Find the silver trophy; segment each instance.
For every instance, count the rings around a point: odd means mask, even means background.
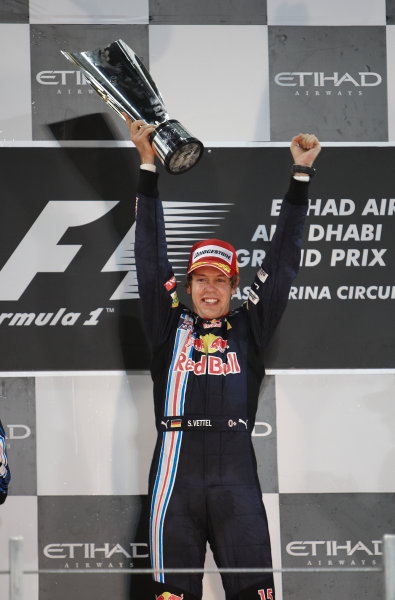
[[[121,39],[104,48],[90,51],[75,52],[61,51],[64,56],[78,66],[93,89],[124,119],[123,112],[133,120],[142,120],[146,123],[156,125],[156,130],[150,135],[150,140],[156,153],[169,172],[173,174],[183,173],[195,165],[200,158],[204,148],[202,143],[188,132],[177,120],[169,119],[162,97],[150,75],[137,55]]]

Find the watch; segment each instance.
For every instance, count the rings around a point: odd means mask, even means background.
[[[310,167],[305,165],[300,165],[294,164],[291,170],[292,174],[299,173],[304,173],[310,175],[310,177],[313,177],[316,172],[316,170],[314,167]]]

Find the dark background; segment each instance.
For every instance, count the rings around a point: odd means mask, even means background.
[[[142,330],[138,300],[109,301],[110,297],[125,276],[125,271],[101,273],[102,269],[133,223],[138,160],[135,148],[2,148],[0,154],[3,174],[0,182],[2,235],[0,250],[0,270],[4,265],[45,206],[51,200],[120,200],[116,207],[101,219],[81,227],[70,228],[61,240],[61,244],[82,244],[81,248],[64,273],[38,273],[18,302],[0,302],[0,312],[55,312],[63,306],[69,311],[82,312],[84,317],[72,327],[7,326],[8,320],[0,325],[2,340],[0,351],[2,370],[82,370],[147,369],[149,365],[149,350]],[[393,368],[395,347],[394,318],[394,300],[339,300],[335,290],[342,285],[394,285],[395,216],[361,216],[361,212],[369,198],[390,198],[395,196],[391,177],[395,156],[395,148],[366,147],[325,147],[317,161],[318,172],[310,187],[311,200],[350,198],[356,203],[355,214],[348,216],[309,216],[306,223],[328,224],[383,223],[382,241],[369,242],[357,241],[307,242],[307,226],[304,247],[318,249],[322,255],[321,263],[315,267],[301,267],[295,286],[329,286],[333,298],[318,300],[291,300],[267,354],[266,366],[273,369]],[[270,213],[273,198],[282,198],[287,188],[291,163],[288,148],[209,148],[196,168],[180,176],[171,176],[161,168],[160,185],[162,200],[181,201],[227,202],[232,204],[224,222],[212,235],[231,241],[237,249],[252,250],[266,245],[250,241],[259,223],[269,227],[277,220]],[[331,248],[387,248],[384,267],[345,267],[344,262],[330,268]],[[98,307],[105,308],[96,327],[83,327],[82,323]],[[252,281],[256,269],[248,266],[241,269],[241,289]]]

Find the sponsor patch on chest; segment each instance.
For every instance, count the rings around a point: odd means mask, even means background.
[[[240,373],[241,371],[236,352],[229,352],[227,355],[227,362],[224,362],[221,357],[203,354],[199,361],[195,361],[191,358],[188,357],[186,353],[182,352],[179,356],[174,367],[174,372],[192,372],[196,375],[203,375],[207,374],[214,375],[224,375]]]

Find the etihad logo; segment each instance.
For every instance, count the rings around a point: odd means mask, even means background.
[[[8,434],[5,439],[12,440],[20,440],[28,438],[31,436],[32,432],[30,427],[24,424],[7,424],[6,426],[8,429]]]
[[[382,540],[372,540],[368,542],[347,540],[340,542],[336,540],[325,540],[303,541],[299,540],[289,542],[286,547],[287,554],[294,557],[305,557],[307,566],[369,566],[374,566],[377,564],[376,557],[382,556],[381,545],[382,547]]]
[[[282,86],[296,86],[303,87],[307,86],[322,87],[326,87],[333,84],[333,87],[338,87],[344,84],[348,83],[356,87],[374,87],[382,84],[382,75],[372,72],[360,72],[353,76],[347,72],[340,76],[338,72],[334,72],[329,75],[323,72],[282,72],[275,75],[274,80],[277,85]]]
[[[270,436],[273,430],[272,426],[269,423],[265,422],[255,422],[254,429],[253,427],[252,433],[252,437],[265,437]]]
[[[95,93],[84,74],[79,70],[44,70],[36,73],[36,81],[39,85],[46,86],[52,86],[49,88],[55,90],[56,95],[61,95],[65,94],[69,96],[73,94],[79,95]]]
[[[73,84],[78,86],[85,85],[89,85],[89,81],[80,70],[44,70],[36,74],[36,80],[39,84],[43,85],[56,86],[65,86]]]
[[[309,71],[292,71],[290,72],[280,72],[275,75],[274,80],[277,86],[294,88],[294,95],[324,95],[329,96],[336,95],[340,96],[345,95],[363,95],[364,88],[370,88],[379,86],[382,82],[382,77],[379,73],[371,72],[360,72],[351,74],[347,72],[342,74],[338,72],[327,73],[319,71],[315,72]]]
[[[111,543],[107,542],[99,544],[88,542],[82,543],[74,542],[68,543],[51,543],[46,545],[43,549],[43,555],[48,559],[62,560],[63,564],[63,568],[79,568],[83,569],[96,568],[129,568],[133,567],[133,560],[149,558],[148,547],[146,543],[130,543],[127,548],[118,543]]]

